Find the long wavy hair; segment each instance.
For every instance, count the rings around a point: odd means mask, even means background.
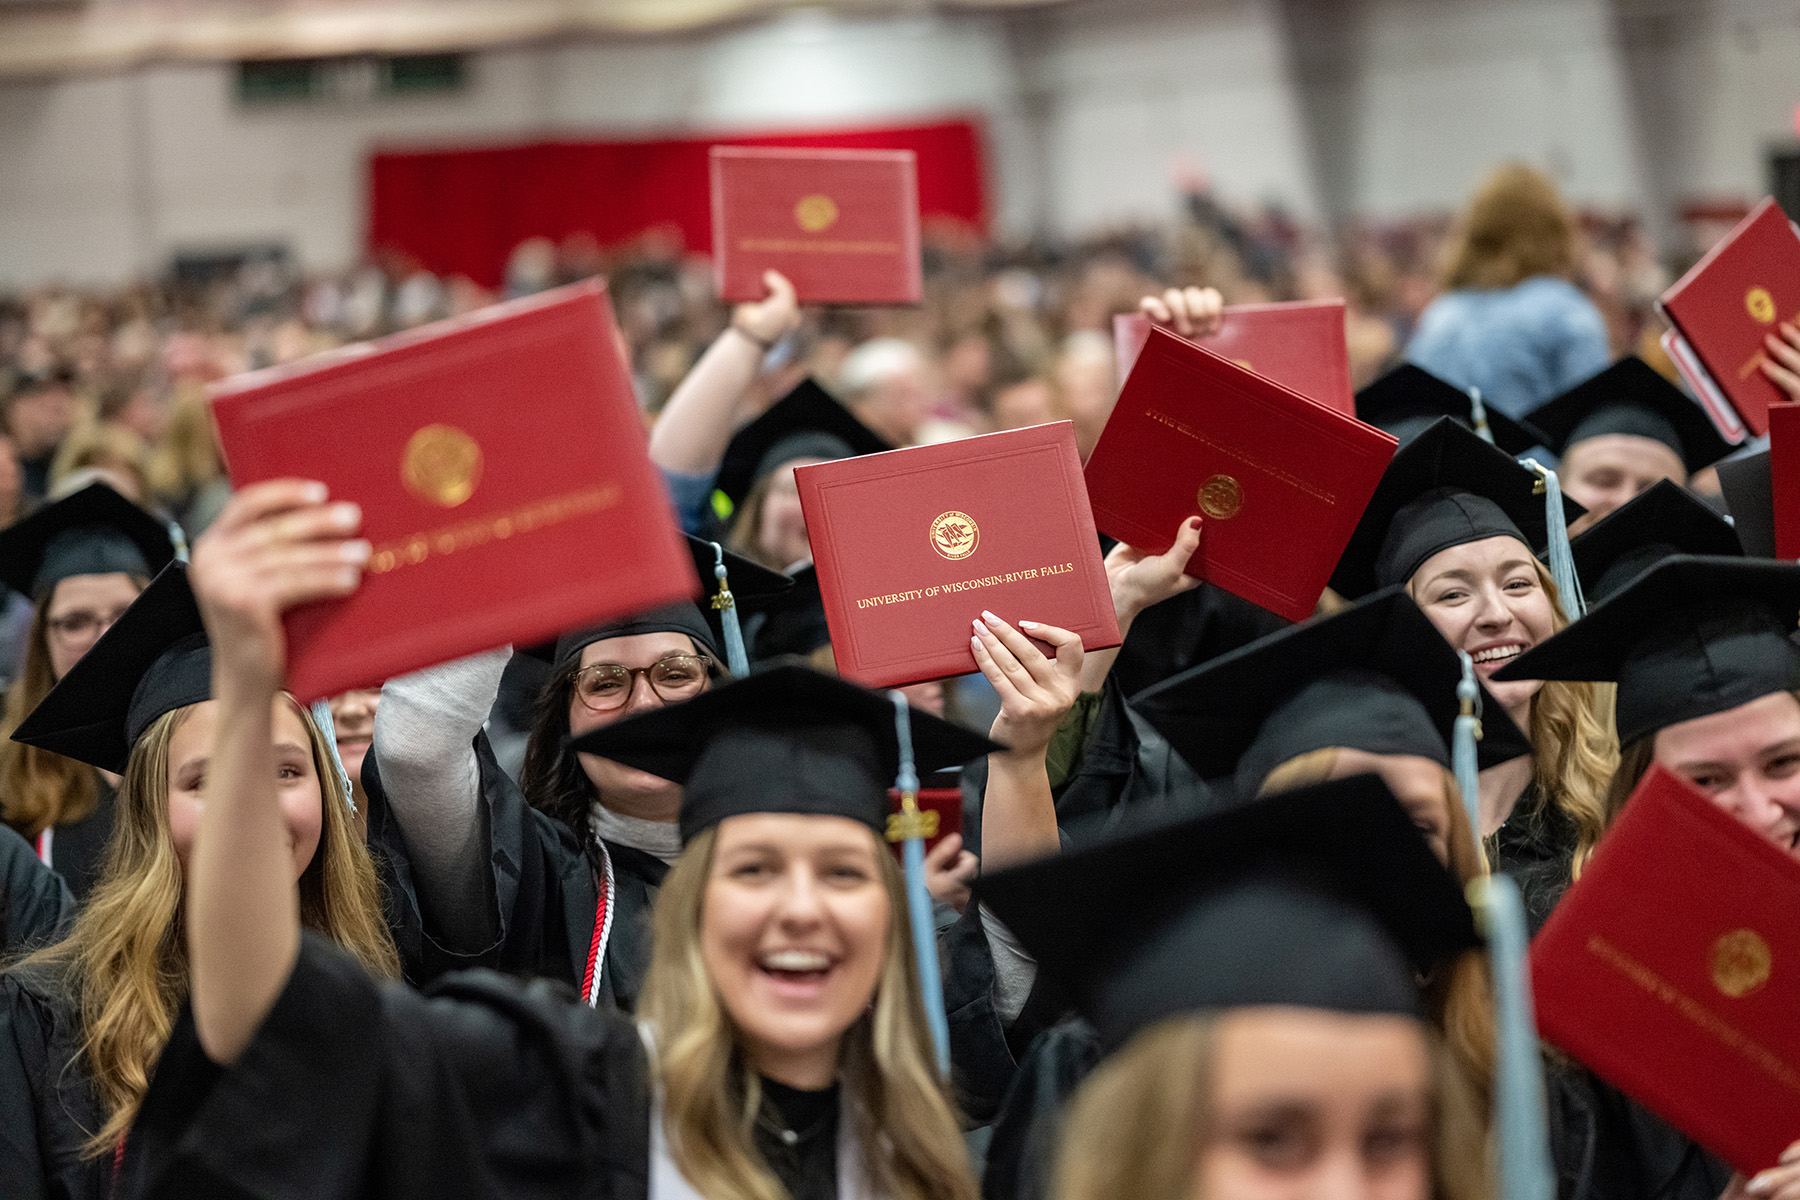
[[[653,952],[638,1012],[655,1034],[655,1068],[663,1094],[664,1124],[672,1160],[695,1190],[713,1200],[788,1200],[786,1191],[755,1146],[752,1133],[760,1103],[760,1079],[743,1054],[733,1022],[721,1002],[703,963],[700,933],[704,898],[712,868],[716,829],[695,836],[666,878],[655,905]],[[967,1161],[956,1112],[936,1069],[912,947],[903,877],[884,845],[877,854],[891,913],[880,979],[871,1006],[844,1035],[839,1075],[874,1192],[901,1200],[976,1200],[977,1189]]]
[[[1554,804],[1573,823],[1577,836],[1571,875],[1577,878],[1606,826],[1606,794],[1618,762],[1618,747],[1613,723],[1612,684],[1546,680],[1532,698],[1527,733],[1532,747],[1533,775],[1540,803]],[[1570,624],[1555,582],[1542,561],[1532,558],[1538,581],[1551,603],[1553,631],[1559,632]],[[1409,580],[1407,591],[1417,600]]]
[[[56,591],[52,587],[34,606],[22,672],[6,691],[4,708],[0,715],[0,819],[28,838],[34,838],[46,828],[80,820],[92,812],[99,798],[99,778],[94,768],[65,756],[12,741],[10,736],[56,684],[48,643],[47,614]],[[132,579],[140,591],[149,581],[135,575]]]
[[[1167,1019],[1141,1032],[1085,1080],[1065,1113],[1051,1194],[1054,1200],[1191,1200],[1202,1152],[1210,1133],[1214,1054],[1219,1014],[1202,1012]],[[1484,1200],[1489,1195],[1485,1122],[1478,1118],[1474,1091],[1434,1033],[1426,1028],[1435,1085],[1432,1146],[1433,1194],[1440,1200]]]
[[[1484,1123],[1488,1119],[1495,1065],[1495,1021],[1492,978],[1485,952],[1471,949],[1434,971],[1423,987],[1429,1015],[1443,1037],[1448,1050],[1474,1088],[1476,1113]],[[1440,768],[1442,796],[1448,818],[1448,868],[1463,886],[1489,873],[1489,866],[1471,826],[1454,773]],[[1276,767],[1263,782],[1258,795],[1267,795],[1327,781],[1336,765],[1339,749],[1330,747],[1298,756]]]
[[[1576,267],[1576,223],[1553,183],[1545,174],[1520,162],[1500,166],[1486,178],[1470,200],[1448,245],[1442,280],[1445,289],[1507,289],[1535,276],[1571,277]]]
[[[104,871],[66,940],[27,957],[21,965],[59,968],[81,1019],[80,1052],[105,1120],[85,1147],[91,1157],[112,1153],[130,1127],[146,1089],[151,1068],[166,1043],[187,992],[189,973],[183,916],[184,876],[169,829],[168,782],[172,736],[193,710],[189,707],[160,716],[135,743],[118,792],[115,822]],[[288,699],[304,724],[321,790],[322,826],[318,849],[298,880],[302,924],[344,946],[371,974],[398,979],[400,962],[382,913],[380,886],[366,848],[357,836],[327,742],[307,711]]]

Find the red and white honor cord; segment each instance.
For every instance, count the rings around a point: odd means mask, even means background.
[[[607,945],[610,935],[614,909],[615,887],[614,874],[610,856],[603,842],[598,842],[603,875],[596,910],[594,927],[581,992],[584,1001],[590,1007],[597,1006],[600,979]]]
[[[48,826],[38,834],[35,840],[35,848],[37,856],[44,865],[50,867],[54,867],[53,858],[54,826]]]

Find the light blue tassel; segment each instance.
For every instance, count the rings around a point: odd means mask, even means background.
[[[172,520],[165,520],[165,524],[172,543],[175,560],[184,563],[189,562],[190,555],[188,542],[185,532],[179,524]]]
[[[1586,606],[1579,578],[1572,559],[1560,484],[1556,472],[1539,464],[1535,459],[1527,458],[1520,462],[1540,476],[1536,489],[1545,495],[1548,544],[1546,555],[1547,564],[1559,592],[1565,617],[1573,622],[1586,614]]]
[[[749,675],[749,663],[733,594],[730,590],[723,549],[717,542],[709,543],[715,554],[714,574],[718,587],[710,605],[721,615],[728,669],[733,676],[743,677]]]
[[[913,939],[928,1023],[931,1029],[939,1071],[947,1078],[950,1070],[948,1029],[936,942],[933,902],[925,880],[922,813],[917,809],[918,778],[913,754],[908,701],[898,690],[887,693],[895,707],[900,767],[895,784],[901,795],[901,812],[890,817],[887,836],[890,841],[900,841]]]
[[[1494,444],[1494,437],[1488,421],[1485,405],[1479,388],[1471,386],[1467,389],[1470,399],[1470,407],[1471,423],[1474,430],[1488,444]]]
[[[1459,649],[1462,675],[1457,687],[1459,714],[1454,723],[1452,753],[1454,774],[1468,817],[1472,835],[1478,848],[1482,840],[1479,797],[1479,766],[1476,743],[1482,738],[1480,692],[1471,657]]]
[[[336,772],[352,815],[357,812],[351,781],[336,748],[335,726],[328,700],[318,700],[311,705],[310,712],[323,737],[331,763]]]
[[[1494,977],[1497,1038],[1494,1087],[1495,1149],[1498,1184],[1495,1194],[1502,1200],[1555,1200],[1555,1184],[1549,1149],[1540,1057],[1529,983],[1526,924],[1518,886],[1504,874],[1478,878],[1468,885],[1469,897],[1487,937],[1490,966]]]

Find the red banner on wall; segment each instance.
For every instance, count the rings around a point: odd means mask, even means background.
[[[985,234],[988,219],[981,130],[974,120],[957,120],[925,125],[618,142],[542,142],[513,146],[385,152],[371,155],[368,247],[373,252],[400,252],[440,275],[465,275],[485,287],[499,286],[509,253],[522,241],[536,236],[558,240],[585,231],[604,245],[617,245],[656,227],[677,229],[687,249],[705,253],[711,239],[707,151],[712,144],[907,149],[917,153],[920,206],[925,221],[948,219]]]

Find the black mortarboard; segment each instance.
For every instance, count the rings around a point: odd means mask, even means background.
[[[768,410],[736,433],[726,448],[714,488],[726,496],[734,508],[741,503],[755,484],[781,464],[804,456],[829,460],[887,451],[893,448],[854,417],[849,411],[809,376]]]
[[[1379,778],[1362,776],[1301,789],[1219,813],[1141,831],[981,877],[978,898],[1009,928],[1047,976],[1067,988],[1111,1050],[1161,1019],[1189,1012],[1261,1005],[1289,1005],[1359,1013],[1420,1013],[1414,970],[1422,972],[1479,943],[1464,894]]]
[[[681,602],[565,633],[554,642],[524,648],[522,652],[560,667],[567,666],[587,645],[609,638],[661,632],[685,633],[721,664],[725,663],[722,612],[716,607],[718,583],[714,572],[718,554],[710,542],[688,535],[685,540],[698,576],[702,600]],[[752,608],[781,595],[792,587],[791,579],[730,551],[724,551],[727,579],[735,605]]]
[[[59,681],[12,735],[14,741],[67,756],[107,771],[123,773],[136,740],[160,716],[211,697],[211,654],[199,613],[187,579],[185,563],[171,562],[81,659]]]
[[[1570,447],[1591,437],[1618,434],[1648,438],[1666,445],[1680,457],[1690,475],[1722,458],[1734,448],[1720,435],[1702,408],[1637,356],[1629,355],[1527,414],[1525,421],[1544,436],[1546,446],[1560,456],[1565,455]]]
[[[1665,478],[1637,496],[1570,541],[1572,556],[1589,603],[1596,603],[1617,592],[1646,569],[1672,554],[1742,556],[1742,549],[1733,526],[1686,489]]]
[[[1495,536],[1512,536],[1539,553],[1548,543],[1545,500],[1535,490],[1540,480],[1535,473],[1455,421],[1444,417],[1395,453],[1341,557],[1330,584],[1341,595],[1352,599],[1385,587],[1406,582],[1422,563],[1443,549]],[[1565,520],[1572,521],[1587,510],[1564,498]]]
[[[900,759],[894,704],[885,696],[801,666],[780,666],[721,686],[688,701],[613,723],[571,740],[570,747],[634,767],[685,786],[679,821],[684,842],[728,816],[758,812],[841,815],[884,831]],[[958,765],[1001,748],[985,737],[915,709],[910,714],[913,750],[919,774]]]
[[[1720,462],[1715,466],[1727,508],[1744,552],[1752,557],[1777,558],[1770,453],[1765,449],[1756,453]]]
[[[94,483],[37,511],[0,532],[0,581],[35,601],[59,581],[73,576],[123,573],[151,578],[174,558],[174,546],[164,524],[104,483]]]
[[[1412,363],[1403,363],[1355,393],[1355,416],[1396,436],[1404,445],[1423,432],[1440,417],[1450,417],[1474,431],[1471,395]],[[1484,415],[1495,445],[1507,454],[1518,456],[1539,443],[1538,435],[1496,408],[1484,407]]]
[[[1800,648],[1789,639],[1800,613],[1800,564],[1737,558],[1676,555],[1666,558],[1562,631],[1522,655],[1493,676],[1497,679],[1615,681],[1618,686],[1615,712],[1620,744],[1627,744],[1670,725],[1734,708],[1772,693],[1800,689]]]
[[[815,565],[810,563],[792,573],[792,590],[759,606],[759,617],[752,625],[750,656],[753,662],[766,661],[785,656],[806,656],[830,643],[830,633]]]
[[[1349,747],[1374,753],[1420,755],[1450,768],[1454,725],[1460,709],[1456,688],[1462,677],[1458,655],[1405,592],[1396,587],[1372,596],[1339,613],[1284,630],[1177,675],[1132,697],[1132,707],[1155,727],[1203,780],[1235,773],[1241,791],[1252,796],[1273,768],[1302,754],[1328,747]],[[1529,742],[1490,696],[1483,705],[1484,737],[1477,747],[1483,768],[1531,753]]]

